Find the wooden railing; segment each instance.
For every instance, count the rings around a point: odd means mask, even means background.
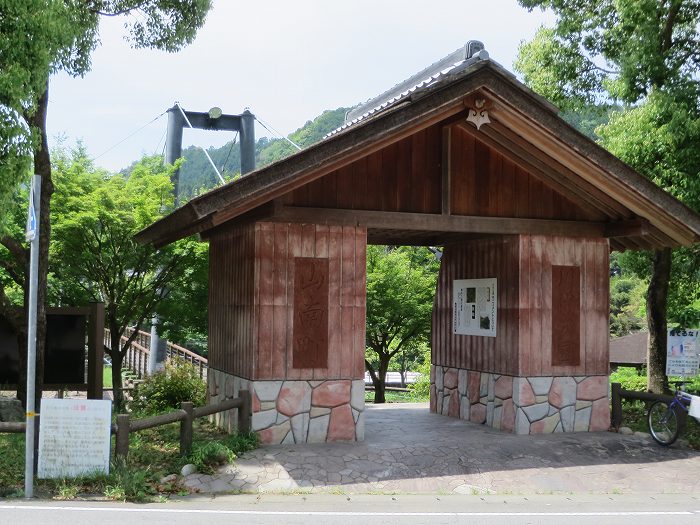
[[[622,403],[622,399],[643,401],[649,403],[660,400],[669,403],[673,400],[673,396],[664,395],[641,391],[633,391],[623,390],[620,383],[611,383],[611,424],[615,429],[619,429],[622,423],[623,416]],[[684,422],[686,413],[679,414],[682,422]]]
[[[151,337],[149,333],[143,331],[139,331],[130,345],[127,351],[124,362],[124,366],[130,369],[140,379],[148,375],[148,362],[149,358]],[[168,341],[166,349],[166,360],[175,358],[179,358],[193,365],[198,371],[199,377],[206,380],[208,368],[208,360],[192,351]],[[121,338],[122,344],[134,333],[133,329],[127,328]],[[111,348],[110,333],[108,329],[105,329],[105,334],[104,339],[106,347]]]
[[[251,397],[248,390],[241,390],[238,397],[222,401],[216,404],[199,407],[194,407],[192,402],[182,402],[181,409],[143,419],[131,420],[129,414],[119,414],[116,418],[116,424],[112,424],[111,433],[116,435],[114,455],[116,456],[126,457],[128,453],[130,433],[180,421],[180,453],[184,456],[190,452],[193,438],[193,423],[194,419],[238,408],[238,433],[250,433],[251,423]],[[0,422],[0,433],[26,433],[26,422]]]

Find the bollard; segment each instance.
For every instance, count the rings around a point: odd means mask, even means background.
[[[121,457],[123,459],[127,458],[129,446],[129,433],[130,429],[129,414],[119,414],[117,417],[117,428],[115,450],[115,458]]]
[[[193,413],[194,407],[192,402],[181,402],[181,409],[186,413],[180,424],[180,452],[181,456],[185,456],[189,454],[192,448],[193,434],[193,422],[194,418]]]

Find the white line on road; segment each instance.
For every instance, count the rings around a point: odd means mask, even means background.
[[[0,510],[48,510],[78,512],[143,513],[178,514],[240,515],[308,516],[334,516],[338,517],[349,516],[368,517],[372,516],[383,517],[444,517],[448,516],[461,517],[486,517],[490,516],[499,517],[589,517],[656,516],[689,516],[700,514],[700,510],[690,511],[657,511],[573,512],[380,512],[300,511],[274,511],[240,510],[186,509],[146,508],[116,507],[88,507],[25,505],[0,505]]]

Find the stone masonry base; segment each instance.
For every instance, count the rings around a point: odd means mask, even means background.
[[[364,441],[364,380],[280,380],[276,381],[262,380],[252,381],[211,369],[209,373],[209,398],[212,403],[237,396],[240,389],[249,388],[252,400],[252,430],[258,432],[262,443],[271,444],[313,443],[339,441]],[[229,431],[234,429],[237,415],[234,411],[218,414],[215,423]]]
[[[533,434],[558,432],[603,431],[609,429],[610,415],[608,396],[609,380],[607,376],[516,377],[433,365],[431,369],[430,410],[436,413],[460,418],[517,434]]]

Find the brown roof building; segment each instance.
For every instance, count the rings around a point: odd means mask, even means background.
[[[253,427],[268,444],[364,438],[365,252],[367,243],[444,246],[433,312],[431,410],[517,433],[602,430],[608,428],[608,330],[609,250],[646,249],[693,244],[700,236],[700,217],[558,117],[557,109],[526,87],[472,43],[378,98],[351,116],[353,120],[317,144],[198,197],[140,233],[138,239],[159,246],[198,232],[210,242],[209,390],[212,400],[234,395],[243,387],[252,391]]]

